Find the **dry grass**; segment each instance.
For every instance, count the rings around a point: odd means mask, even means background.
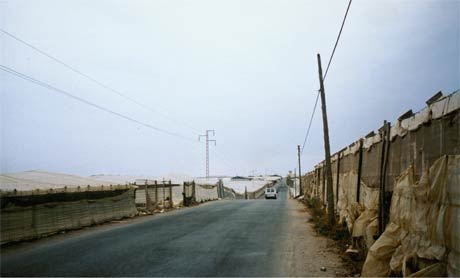
[[[348,269],[349,276],[353,276],[361,273],[362,266],[366,257],[364,253],[360,252],[357,254],[349,255],[345,252],[351,243],[351,236],[345,224],[341,225],[340,224],[330,225],[328,220],[328,216],[326,210],[321,201],[317,198],[306,198],[303,202],[309,210],[311,217],[309,220],[313,225],[315,230],[321,235],[328,237],[334,240],[338,247],[342,252],[341,257]]]

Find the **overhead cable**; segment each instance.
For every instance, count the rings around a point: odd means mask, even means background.
[[[74,95],[64,90],[55,87],[42,81],[36,79],[25,74],[19,72],[9,67],[0,64],[0,70],[1,70],[10,74],[38,85],[73,99],[77,101],[93,107],[97,109],[116,116],[143,126],[154,130],[162,133],[197,143],[197,141],[179,134],[160,128],[136,119],[122,114],[99,105],[82,98]]]
[[[138,105],[151,112],[158,114],[167,119],[179,125],[186,127],[195,131],[195,132],[199,132],[198,130],[186,124],[171,117],[166,114],[152,108],[124,94],[101,82],[87,74],[86,74],[81,71],[46,52],[33,45],[5,30],[0,28],[0,32],[1,32],[19,42],[25,45],[39,53],[45,56],[59,64],[67,68],[73,72],[78,74],[78,75],[82,76],[98,85],[103,88],[129,101]]]
[[[325,80],[330,66],[338,44],[339,40],[341,36],[342,31],[347,17],[350,6],[351,6],[352,0],[350,0],[345,14],[343,19],[341,27],[337,38],[330,58],[324,75],[323,77],[323,81]]]
[[[301,155],[302,155],[308,138],[310,131],[312,123],[316,109],[320,94],[320,91],[318,91],[318,92],[314,106],[312,112],[309,123],[308,127],[304,140],[301,150]]]
[[[337,38],[326,69],[325,73],[323,77],[323,81],[324,81],[326,77],[333,58],[339,41],[341,36],[346,19],[352,2],[352,0],[350,0],[347,7]],[[304,139],[303,145],[301,151],[302,155],[308,138],[312,122],[317,105],[320,93],[319,89],[318,92],[314,107],[311,116],[306,135]]]

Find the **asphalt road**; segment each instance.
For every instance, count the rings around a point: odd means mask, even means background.
[[[90,229],[78,234],[67,234],[63,238],[27,243],[22,247],[1,249],[1,276],[189,276],[292,276],[292,264],[288,265],[293,253],[286,249],[292,235],[289,230],[289,222],[293,214],[288,212],[294,200],[288,200],[286,186],[281,186],[278,200],[226,200],[207,203],[200,206],[145,218],[141,220],[101,229]]]

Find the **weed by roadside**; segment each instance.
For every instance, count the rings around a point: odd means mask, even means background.
[[[337,224],[330,226],[326,210],[320,199],[314,197],[312,198],[305,198],[303,201],[312,216],[309,220],[313,225],[315,230],[321,235],[328,237],[334,240],[337,245],[342,252],[340,255],[345,264],[348,268],[349,276],[359,275],[361,272],[362,266],[366,257],[364,252],[347,254],[346,251],[352,242],[351,236],[345,224]]]

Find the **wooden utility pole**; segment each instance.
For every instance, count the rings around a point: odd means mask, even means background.
[[[323,80],[323,76],[321,64],[321,59],[320,54],[317,54],[320,86],[320,90],[322,106],[323,127],[324,131],[324,138],[325,154],[326,168],[327,194],[327,206],[329,222],[330,226],[335,224],[335,216],[334,205],[332,177],[331,164],[330,151],[329,136],[327,115],[326,108],[326,103],[324,87]]]
[[[295,198],[297,194],[296,189],[296,180],[297,176],[296,178],[297,169],[295,167],[294,169],[294,183],[293,181],[294,189],[294,195],[293,197]]]
[[[300,151],[300,145],[297,146],[298,154],[298,159],[299,175],[299,194],[301,195],[303,194],[302,183],[301,177],[302,178],[301,172],[301,168]]]

